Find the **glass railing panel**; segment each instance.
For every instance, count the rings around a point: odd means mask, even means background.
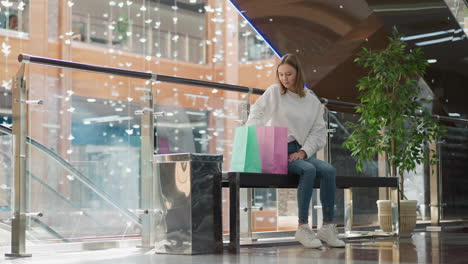
[[[220,90],[178,85],[156,84],[158,92],[155,108],[157,112],[164,112],[168,114],[156,119],[157,140],[158,144],[157,150],[160,154],[189,152],[219,154],[224,155],[223,171],[229,171],[235,128],[241,126],[241,122],[246,116],[246,93],[225,92]],[[291,230],[297,228],[297,213],[296,190],[254,189],[252,195],[253,210],[251,227],[253,232]],[[228,233],[228,210],[229,206],[228,191],[224,189],[223,196],[223,230]],[[248,216],[242,209],[240,217],[242,223],[241,229],[245,227]],[[250,95],[249,103],[254,103],[258,96]],[[245,207],[247,200],[241,198],[241,207]],[[243,197],[246,195],[247,190],[242,190]]]
[[[277,231],[286,230],[294,230],[297,228],[298,218],[297,189],[265,189],[268,190],[266,199],[270,198],[273,202],[276,195],[276,205],[272,202],[270,202],[270,210],[277,209]],[[309,218],[309,223],[313,223],[311,214]],[[257,192],[261,189],[256,189]]]
[[[160,83],[156,85],[157,89],[156,112],[164,112],[165,116],[157,117],[155,122],[157,133],[157,150],[159,154],[188,152],[218,154],[224,154],[223,171],[229,171],[235,128],[241,126],[240,121],[246,117],[246,108],[245,94],[200,87],[192,87],[184,85],[173,85]],[[297,205],[296,190],[276,189],[254,189],[252,195],[253,210],[251,227],[253,232],[292,230],[297,227]],[[228,232],[228,211],[229,205],[228,192],[224,189],[223,196],[223,231]],[[248,214],[241,209],[241,229],[246,226]],[[251,95],[249,102],[254,103],[258,96]],[[246,207],[246,200],[241,198],[241,207]],[[247,189],[241,195],[246,195]]]
[[[343,148],[342,144],[348,137],[352,131],[348,124],[357,122],[359,116],[355,114],[340,112],[329,111],[329,128],[331,129],[330,138],[330,160],[337,170],[337,174],[343,176],[378,176],[378,165],[376,160],[365,164],[362,172],[357,172],[355,168],[356,160],[351,156],[349,151]]]
[[[281,223],[280,219],[284,221],[284,216],[289,216],[288,212],[283,211],[277,206],[281,205],[280,200],[277,196],[282,194],[282,192],[272,188],[266,188],[262,189],[254,189],[252,198],[254,206],[252,212],[252,232],[278,231]],[[283,215],[279,214],[279,212],[283,212]]]
[[[230,92],[208,88],[192,87],[186,85],[162,84],[155,85],[157,89],[156,112],[166,112],[165,116],[157,117],[155,125],[157,131],[159,146],[159,153],[166,153],[164,152],[177,153],[188,152],[218,154],[224,154],[223,170],[229,169],[230,156],[232,149],[232,142],[234,135],[234,129],[240,125],[241,117],[241,107],[245,107],[245,101],[240,93]]]
[[[429,161],[430,160],[426,159],[424,164],[416,164],[415,169],[409,172],[404,172],[403,176],[404,180],[404,199],[417,201],[417,220],[430,220],[430,214],[430,182]]]
[[[0,132],[0,204],[0,246],[6,246],[11,244],[11,219],[12,215],[14,194],[13,191],[14,186],[13,185],[13,146],[12,141],[13,137],[11,135]],[[5,123],[4,121],[2,125],[6,125],[10,126],[12,122]]]
[[[468,128],[465,124],[450,124],[446,126],[447,131],[445,135],[439,143],[440,159],[440,168],[439,172],[440,176],[441,204],[443,204],[441,218],[445,220],[459,219],[468,214],[468,200],[464,186],[466,186],[466,173],[468,170]]]
[[[208,88],[162,83],[155,85],[157,95],[155,101],[155,112],[164,112],[164,116],[156,117],[155,124],[157,135],[157,145],[156,152],[160,154],[189,152],[198,153],[223,154],[223,171],[229,171],[235,128],[242,125],[242,120],[247,117],[246,107],[247,103],[245,94]],[[223,231],[228,232],[229,199],[228,190],[223,190]],[[249,102],[253,103],[258,96],[251,94]],[[240,216],[246,218],[246,213],[242,211]],[[267,212],[266,208],[261,212]]]
[[[330,162],[337,170],[337,176],[378,176],[378,167],[377,156],[374,161],[366,163],[362,172],[357,172],[355,168],[356,160],[351,156],[350,151],[343,148],[342,144],[348,137],[352,131],[347,122],[356,123],[359,117],[355,114],[340,112],[336,112],[330,111],[328,116],[329,118],[329,127],[331,130],[329,151]],[[379,199],[379,192],[378,188],[353,188],[354,219],[354,226],[365,226],[371,224],[376,224],[377,218],[377,206],[375,201]],[[343,224],[344,216],[344,191],[341,189],[337,189],[336,203],[335,208],[335,219],[338,224]]]
[[[276,211],[276,227],[277,225],[276,231],[289,231],[297,229],[298,219],[297,189],[256,189],[255,192],[259,192],[263,195],[255,195],[256,199],[260,198],[266,200],[265,204],[269,204],[270,211]],[[318,193],[318,189],[314,189],[309,208],[309,218],[308,222],[315,228],[318,224],[318,219],[319,207],[317,198]],[[314,155],[314,157],[321,160],[325,160],[323,149]],[[324,120],[328,117],[324,114]],[[272,217],[269,221],[273,221]]]
[[[118,237],[125,236],[131,226],[133,235],[139,234],[139,218],[135,212],[140,208],[141,136],[141,116],[137,111],[151,106],[147,93],[151,91],[151,84],[142,80],[107,75],[65,70],[59,76],[49,75],[43,66],[31,65],[28,82],[31,100],[43,100],[43,105],[30,105],[28,135],[33,139],[47,148],[75,170],[71,171],[49,161],[47,156],[31,149],[28,153],[28,167],[32,175],[51,189],[45,192],[39,185],[31,185],[29,191],[34,203],[30,209],[48,211],[49,216],[54,214],[54,207],[61,208],[63,217],[45,218],[44,222],[69,240],[92,236],[97,237],[101,236]],[[89,229],[82,227],[75,232],[61,233],[72,228],[71,223],[61,223],[80,211],[104,225],[89,225]],[[73,206],[58,198],[58,194],[66,198]],[[46,202],[55,198],[57,205]],[[46,164],[39,167],[35,164]]]
[[[362,172],[358,172],[355,168],[356,160],[351,156],[349,151],[343,148],[342,145],[352,131],[347,122],[356,123],[359,116],[355,114],[338,112],[330,112],[330,128],[335,131],[330,135],[330,156],[331,162],[337,170],[337,175],[342,176],[385,176],[385,163],[381,158],[380,162],[376,156],[373,161],[365,164]],[[430,196],[428,192],[429,188],[429,169],[427,165],[416,165],[416,167],[414,171],[404,173],[404,199],[417,200],[418,206],[418,220],[429,220],[429,212]],[[354,226],[377,225],[377,208],[375,201],[379,199],[387,199],[388,194],[384,188],[353,188],[354,220]],[[344,196],[342,191],[338,191],[336,206],[337,220],[342,218],[342,209]]]
[[[73,116],[73,126],[72,133],[75,138],[74,147],[77,151],[71,163],[91,179],[95,183],[100,186],[102,191],[106,192],[114,202],[124,208],[139,208],[140,202],[140,192],[141,150],[142,142],[141,133],[142,123],[141,116],[136,113],[140,110],[149,107],[147,93],[151,93],[151,87],[148,82],[124,78],[109,78],[109,81],[102,79],[110,77],[101,75],[95,79],[98,86],[110,91],[107,99],[95,98],[91,94],[73,97],[73,104],[77,111]],[[80,87],[79,83],[73,83],[73,87]],[[95,136],[90,138],[90,134]]]
[[[28,195],[28,212],[42,212],[43,217],[33,216],[29,219],[27,232],[29,241],[60,242],[82,241],[91,238],[121,238],[138,236],[141,230],[141,226],[138,218],[128,216],[133,215],[129,209],[135,208],[135,204],[127,204],[111,196],[103,186],[108,185],[121,185],[117,188],[123,188],[118,180],[110,180],[109,183],[97,184],[91,182],[83,173],[76,173],[72,170],[68,170],[59,162],[40,149],[33,146],[29,152],[36,162],[41,161],[42,166],[36,166],[31,162],[27,177],[31,191]],[[43,177],[45,170],[47,175]]]

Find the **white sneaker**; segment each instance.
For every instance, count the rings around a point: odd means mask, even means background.
[[[345,247],[345,242],[339,239],[338,238],[338,232],[335,224],[329,224],[327,225],[323,225],[321,229],[317,232],[317,238],[326,243],[331,247]]]
[[[295,237],[295,239],[299,241],[305,248],[318,248],[322,247],[322,244],[320,240],[315,237],[315,234],[307,224],[302,224],[304,225],[300,225],[296,232]]]

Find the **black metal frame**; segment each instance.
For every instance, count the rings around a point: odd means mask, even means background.
[[[230,203],[229,216],[230,241],[229,243],[228,250],[235,253],[240,251],[240,204],[239,200],[240,196],[240,188],[297,188],[299,179],[297,175],[289,174],[249,173],[243,172],[227,172],[223,174],[222,186],[228,188],[229,188],[229,199]],[[355,187],[373,187],[377,188],[382,187],[399,189],[399,179],[396,177],[377,177],[343,176],[336,176],[336,187],[342,189],[349,189]],[[314,188],[320,188],[320,179],[317,178],[315,182]]]

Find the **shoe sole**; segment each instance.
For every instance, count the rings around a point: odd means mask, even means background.
[[[311,246],[306,246],[301,243],[298,241],[304,248],[311,249],[319,249],[323,247],[323,244],[319,246],[315,247]]]
[[[342,246],[334,246],[330,245],[325,241],[321,240],[322,244],[329,246],[327,247],[336,248],[345,248],[346,244]]]
[[[317,249],[323,247],[323,244],[322,244],[318,246],[307,246],[305,245],[297,239],[295,240],[300,243],[304,248],[308,248]]]

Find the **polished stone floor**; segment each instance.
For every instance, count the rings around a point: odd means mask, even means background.
[[[298,264],[327,263],[468,263],[468,227],[462,227],[446,229],[441,232],[415,232],[411,238],[389,238],[357,239],[348,241],[346,248],[338,249],[327,248],[317,249],[304,249],[300,245],[293,243],[280,246],[242,247],[240,254],[222,254],[187,256],[165,255],[154,254],[154,252],[133,247],[114,249],[86,251],[82,252],[40,253],[35,253],[31,258],[19,259],[11,259],[0,256],[0,264],[14,264],[23,263],[27,264],[42,263],[58,264],[65,263],[104,264],[121,264],[126,263],[147,264],[151,263],[186,264],[198,263],[202,264],[221,263],[293,263]]]

